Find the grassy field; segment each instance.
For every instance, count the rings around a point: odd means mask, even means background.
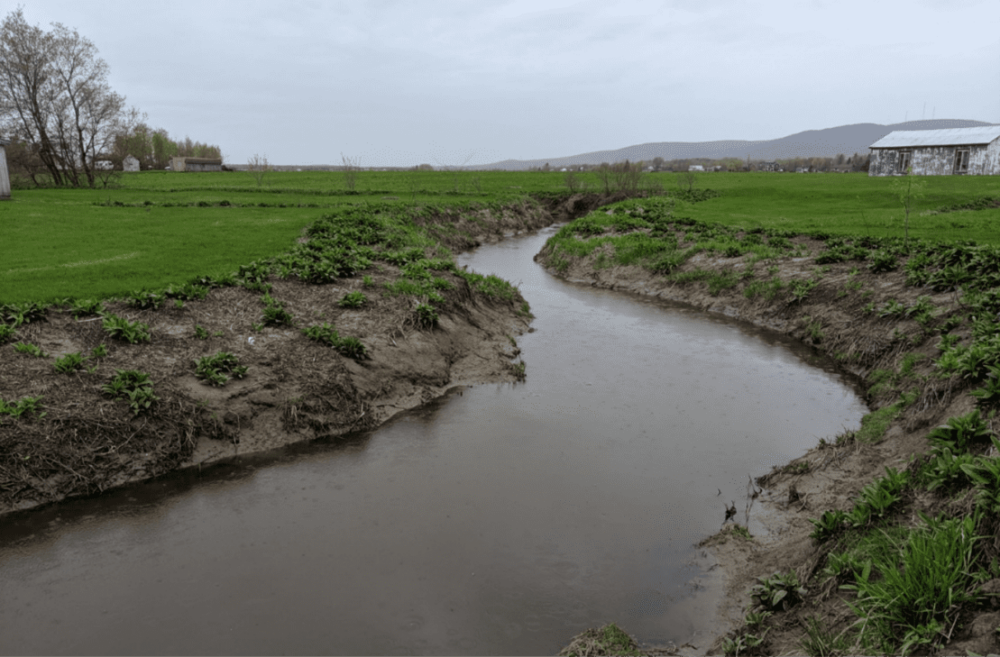
[[[258,258],[274,256],[291,248],[304,227],[336,207],[361,203],[387,203],[395,205],[500,205],[534,194],[568,193],[563,172],[358,172],[353,191],[340,172],[272,172],[260,184],[246,172],[173,174],[164,171],[125,175],[119,188],[108,190],[15,190],[12,201],[0,204],[0,234],[4,235],[0,260],[0,303],[115,296],[141,288],[160,288],[196,277],[225,273]],[[677,202],[676,215],[731,225],[878,236],[902,235],[903,209],[892,189],[893,180],[857,174],[827,174],[699,173],[694,189],[714,189],[720,196],[696,203]],[[933,213],[937,209],[1000,194],[1000,183],[992,177],[924,177],[925,191],[911,215],[911,236],[943,240],[999,241],[992,224],[1000,219],[1000,209]],[[647,174],[647,183],[668,193],[678,192],[678,176],[671,173]],[[577,174],[589,191],[602,191],[596,173]]]

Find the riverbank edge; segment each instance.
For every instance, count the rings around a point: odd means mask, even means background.
[[[682,279],[687,272],[708,272],[732,278],[728,287],[712,291],[704,277],[692,276],[690,282],[677,282],[639,265],[614,265],[614,248],[606,244],[586,256],[554,251],[548,243],[535,258],[550,273],[571,282],[687,305],[704,312],[715,313],[793,338],[837,360],[872,410],[867,419],[898,404],[905,383],[917,384],[915,399],[899,411],[873,443],[856,442],[852,430],[837,437],[825,437],[804,455],[755,480],[758,486],[745,502],[751,510],[754,502],[767,508],[769,536],[748,539],[738,525],[731,524],[698,545],[710,551],[722,568],[726,593],[717,610],[718,627],[725,628],[710,645],[660,649],[635,645],[640,654],[722,654],[727,640],[752,632],[741,619],[753,606],[749,590],[765,576],[793,571],[808,589],[802,604],[778,614],[753,631],[767,639],[763,654],[803,654],[803,642],[810,638],[810,619],[832,637],[852,623],[846,603],[850,598],[820,581],[820,569],[831,546],[816,543],[810,536],[816,527],[809,521],[832,509],[850,509],[862,488],[884,473],[885,466],[906,470],[928,450],[928,429],[976,408],[967,383],[936,378],[933,365],[938,337],[909,316],[885,318],[869,311],[893,301],[911,307],[919,297],[928,297],[942,322],[959,315],[959,294],[907,286],[902,261],[896,270],[874,274],[850,261],[819,266],[815,260],[825,243],[804,235],[791,239],[797,253],[768,261],[771,280],[780,280],[786,292],[769,297],[743,294],[751,280],[740,279],[740,272],[753,267],[752,254],[731,258],[709,252],[699,253],[671,272]],[[964,628],[941,647],[943,652],[995,652],[997,619],[986,612],[979,618],[963,618]],[[920,356],[898,387],[876,386],[871,377],[881,372],[900,372],[907,354]],[[899,513],[913,516],[899,521],[909,528],[918,525],[917,511],[948,507],[939,500],[921,499]],[[804,299],[789,296],[789,281],[816,281]],[[685,225],[672,225],[680,247],[685,249]],[[572,644],[559,654],[575,654]],[[954,504],[969,504],[968,498]]]
[[[514,299],[504,299],[476,290],[459,276],[442,274],[455,289],[441,292],[447,302],[433,326],[419,326],[408,303],[389,299],[337,317],[336,328],[362,340],[369,358],[354,360],[302,336],[297,327],[260,327],[254,324],[259,293],[239,287],[211,289],[205,299],[145,310],[131,308],[121,301],[107,300],[105,311],[148,324],[154,339],[151,344],[115,344],[110,355],[95,361],[94,372],[83,369],[68,375],[53,373],[50,359],[90,350],[108,342],[97,321],[73,317],[67,310],[49,307],[43,320],[20,325],[15,340],[39,346],[46,357],[34,359],[16,352],[12,343],[0,346],[0,399],[42,395],[44,415],[0,420],[0,445],[15,432],[30,432],[45,441],[61,439],[73,458],[25,451],[21,477],[8,477],[0,507],[0,519],[72,498],[92,496],[182,470],[207,467],[301,442],[334,439],[379,427],[401,413],[429,403],[457,387],[522,380],[526,370],[514,337],[531,330],[527,304],[516,289]],[[439,207],[436,216],[419,215],[416,224],[441,244],[458,253],[569,220],[625,196],[588,193],[533,196],[498,207]],[[364,289],[360,275],[322,286],[269,278],[271,295],[295,315],[317,320],[348,291]],[[114,370],[139,368],[151,375],[157,400],[152,413],[132,414],[124,402],[107,399],[100,389]],[[250,366],[248,377],[215,388],[196,379],[190,366],[193,344],[202,352],[228,351]],[[76,465],[80,441],[103,429],[113,435],[99,454],[86,454],[86,469]],[[302,372],[290,364],[305,357],[317,365]],[[188,335],[196,325],[212,335],[201,341]],[[45,476],[37,475],[39,459],[48,459]],[[376,273],[374,285],[385,282]]]

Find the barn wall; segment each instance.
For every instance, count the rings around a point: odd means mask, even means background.
[[[221,165],[214,164],[192,163],[187,161],[185,170],[193,172],[216,171],[221,171]]]
[[[896,173],[897,151],[890,149],[883,149],[872,149],[870,159],[869,176],[884,176]]]
[[[952,146],[911,147],[911,165],[914,175],[953,175],[956,147]],[[968,175],[1000,175],[1000,140],[996,140],[988,145],[971,145],[967,147],[970,151],[969,158]],[[887,149],[872,149],[869,176],[900,175],[906,173],[897,169],[899,153],[902,149]]]

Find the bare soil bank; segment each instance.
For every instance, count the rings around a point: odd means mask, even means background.
[[[120,301],[106,301],[105,311],[150,325],[151,342],[134,344],[110,340],[99,317],[74,318],[69,312],[49,307],[44,320],[21,325],[14,340],[39,346],[47,357],[39,358],[17,352],[12,344],[0,345],[0,400],[42,396],[44,416],[27,413],[16,419],[0,414],[0,515],[75,496],[90,495],[187,467],[202,466],[243,454],[267,450],[300,441],[328,438],[379,426],[395,414],[427,402],[454,386],[517,379],[522,373],[511,338],[528,330],[530,318],[519,295],[508,301],[478,292],[454,272],[441,273],[454,289],[443,291],[437,327],[421,327],[410,296],[382,296],[383,283],[398,278],[399,268],[384,262],[354,277],[320,285],[270,278],[271,294],[294,318],[293,326],[254,326],[262,321],[261,293],[238,287],[213,288],[203,300],[187,300],[180,309],[170,302],[156,310],[137,310]],[[417,221],[446,247],[458,251],[570,219],[613,199],[592,195],[576,195],[496,208],[446,211]],[[149,411],[133,415],[128,402],[101,393],[116,370],[139,370],[149,374],[157,400]],[[249,369],[247,376],[214,388],[194,377],[194,361],[223,351],[233,354]],[[359,338],[371,358],[356,361],[302,334],[301,327],[330,322],[341,335]],[[53,359],[76,352],[86,355],[103,343],[109,355],[85,361],[86,368],[71,374],[56,373]],[[351,291],[364,291],[370,302],[358,309],[341,308],[337,301]],[[205,340],[195,338],[196,325],[209,332]]]
[[[610,245],[586,255],[554,254],[549,244],[535,258],[554,274],[575,282],[689,304],[705,311],[720,313],[794,337],[836,358],[857,380],[872,411],[897,403],[901,392],[916,390],[919,396],[890,423],[882,438],[871,444],[857,439],[852,431],[825,440],[806,454],[756,481],[764,489],[759,498],[737,501],[739,521],[747,503],[764,504],[771,512],[770,535],[746,539],[731,523],[705,542],[725,569],[727,596],[719,606],[719,628],[740,627],[727,635],[731,639],[746,631],[744,615],[754,607],[749,590],[759,577],[794,570],[807,590],[802,603],[767,618],[765,644],[738,654],[801,654],[813,619],[828,637],[835,637],[859,620],[846,604],[855,598],[852,592],[839,590],[837,579],[824,577],[825,558],[837,541],[818,543],[809,536],[816,527],[808,521],[834,509],[850,509],[862,488],[884,473],[885,466],[914,472],[929,445],[927,435],[931,428],[975,408],[969,389],[958,377],[940,378],[933,365],[940,336],[936,329],[963,312],[957,292],[936,294],[929,288],[908,287],[903,269],[872,275],[862,262],[846,262],[819,266],[814,262],[824,243],[805,236],[790,240],[811,255],[750,264],[751,253],[732,258],[709,252],[698,253],[673,273],[703,270],[735,276],[732,286],[711,294],[705,281],[677,282],[637,265],[612,265]],[[996,631],[1000,618],[989,593],[978,607],[967,609],[940,638],[939,654],[994,653],[1000,649]],[[909,491],[897,509],[893,522],[908,528],[920,525],[919,513],[956,515],[971,512],[972,491],[955,498],[933,493]],[[930,324],[921,325],[911,317],[881,317],[869,308],[881,308],[891,298],[909,307],[921,296],[928,296],[938,312]],[[785,285],[772,299],[743,294],[751,279],[738,276],[755,265],[759,280],[765,272]],[[710,646],[685,646],[678,652],[648,651],[643,654],[723,653],[723,635]],[[815,278],[819,283],[801,300],[794,299],[787,282]],[[587,643],[586,654],[602,654],[584,635],[560,654],[582,654],[579,649]],[[876,387],[869,377],[879,369],[897,373]],[[684,225],[673,225],[681,248],[686,248]],[[983,584],[983,591],[1000,590],[1000,579]],[[996,548],[996,538],[986,537],[986,551]],[[970,331],[961,326],[955,333],[966,339]],[[901,367],[908,353],[912,368]],[[720,523],[726,515],[720,501]],[[995,432],[997,420],[988,420]]]

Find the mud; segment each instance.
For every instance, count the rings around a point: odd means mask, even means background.
[[[755,264],[759,279],[765,271],[784,282],[818,276],[819,284],[799,303],[785,290],[772,299],[745,297],[743,280],[713,296],[704,282],[676,283],[639,266],[608,266],[598,251],[582,258],[559,253],[560,268],[553,267],[549,245],[535,257],[552,273],[572,281],[684,303],[710,313],[718,313],[786,334],[836,358],[866,392],[866,402],[873,411],[898,400],[900,392],[916,389],[920,397],[892,422],[881,441],[866,445],[845,434],[839,442],[830,435],[807,453],[757,481],[764,488],[756,502],[765,512],[769,533],[748,540],[727,528],[702,542],[724,567],[727,592],[718,610],[719,628],[738,624],[752,606],[749,591],[757,577],[794,569],[809,591],[804,603],[772,617],[762,654],[803,654],[809,619],[815,619],[834,636],[859,621],[846,604],[852,597],[820,574],[829,545],[820,545],[808,536],[815,527],[808,521],[831,509],[850,509],[861,488],[880,476],[887,465],[902,470],[928,449],[928,429],[974,409],[969,384],[937,376],[932,364],[938,353],[936,331],[925,331],[914,319],[884,318],[863,309],[874,301],[877,308],[891,298],[910,306],[919,296],[929,296],[937,311],[934,327],[962,312],[958,292],[936,294],[929,288],[907,287],[902,269],[873,275],[858,261],[816,266],[815,259],[824,243],[807,237],[792,239],[811,255]],[[991,653],[1000,650],[996,632],[996,610],[989,608],[962,617],[946,638],[940,654]],[[897,522],[910,527],[920,524],[918,513],[935,513],[949,506],[972,505],[968,499],[947,502],[928,493],[907,501]],[[706,270],[739,274],[750,266],[747,256],[729,258],[702,252],[685,263],[676,271]],[[878,369],[898,370],[904,354],[923,354],[911,373],[900,385],[874,389],[867,377]],[[722,636],[707,648],[708,654],[722,654]],[[682,248],[686,246],[683,226],[674,226]],[[706,651],[683,648],[676,654]],[[956,333],[967,337],[968,331],[961,327]],[[991,429],[1000,429],[993,418]]]
[[[117,300],[104,303],[108,312],[150,325],[151,342],[133,345],[109,339],[98,317],[76,317],[61,308],[49,307],[45,319],[20,326],[13,341],[0,347],[0,398],[9,401],[41,395],[44,415],[0,416],[0,515],[76,496],[90,495],[183,468],[199,467],[301,441],[332,438],[376,427],[400,412],[436,399],[453,386],[517,379],[517,353],[509,338],[527,330],[531,315],[523,313],[521,298],[505,301],[478,293],[456,274],[443,274],[455,288],[445,292],[438,325],[428,329],[417,324],[412,298],[382,296],[382,283],[397,278],[397,267],[380,262],[369,271],[322,286],[271,277],[272,295],[294,318],[293,326],[260,326],[263,307],[260,294],[241,287],[214,288],[204,300],[187,300],[180,309],[170,302],[156,310],[137,310]],[[502,208],[474,208],[421,216],[418,223],[446,247],[458,251],[569,219],[614,199],[592,194],[523,202]],[[157,400],[150,412],[133,414],[127,402],[101,393],[117,369],[149,373]],[[194,377],[195,360],[221,351],[231,352],[249,369],[247,377],[214,388]],[[358,337],[371,357],[357,362],[303,335],[300,328],[327,321],[343,336]],[[86,355],[103,343],[109,355],[85,361],[85,368],[69,374],[55,372],[53,359],[75,352]],[[345,293],[363,290],[371,302],[356,311],[336,305]],[[16,352],[13,342],[35,343],[47,356],[36,358]],[[208,339],[195,338],[196,325],[208,331]],[[372,277],[367,287],[360,274]]]

